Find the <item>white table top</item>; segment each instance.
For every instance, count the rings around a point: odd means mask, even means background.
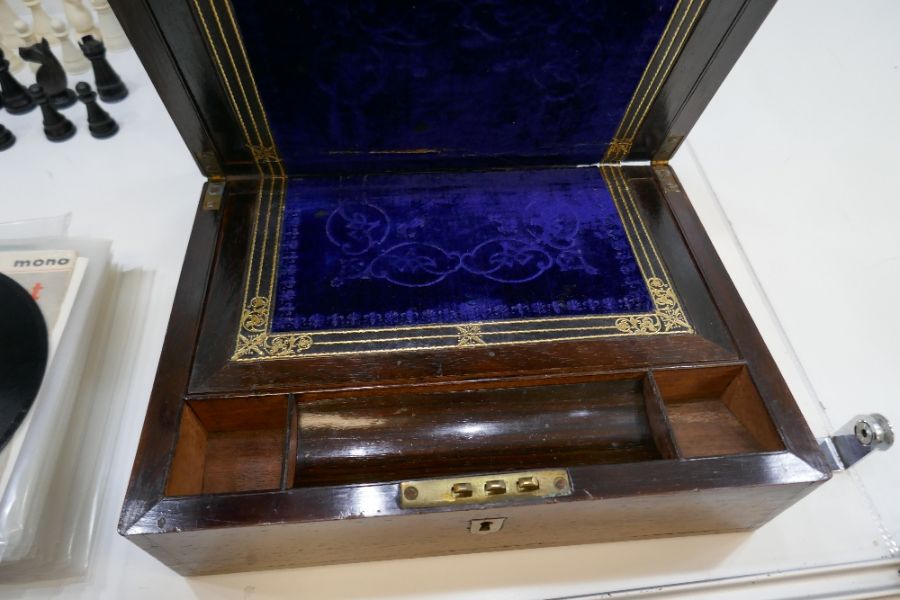
[[[38,113],[15,118],[0,111],[0,120],[19,137],[16,147],[0,155],[0,217],[2,221],[72,213],[71,234],[113,239],[113,259],[122,268],[153,272],[152,295],[132,351],[134,370],[123,388],[123,414],[97,525],[92,561],[83,578],[0,588],[0,595],[30,598],[271,598],[283,596],[318,598],[558,598],[675,584],[690,584],[664,592],[694,597],[768,597],[852,589],[871,597],[886,586],[899,584],[900,540],[900,448],[874,455],[834,479],[756,532],[702,536],[189,578],[180,577],[116,533],[117,522],[194,213],[203,181],[135,55],[130,52],[109,56],[133,92],[125,102],[107,107],[123,127],[117,137],[101,142],[88,136],[80,106],[66,111],[79,127],[77,138],[57,146],[43,140]],[[817,436],[826,435],[858,413],[879,411],[900,424],[900,404],[894,379],[900,372],[900,320],[892,303],[900,298],[900,195],[894,174],[900,164],[900,3],[889,0],[784,0],[778,4],[674,160],[676,170]],[[751,575],[728,584],[718,580]]]

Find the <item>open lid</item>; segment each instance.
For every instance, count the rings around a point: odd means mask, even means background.
[[[206,175],[346,173],[444,169],[571,165],[628,160],[668,160],[775,1],[711,2],[707,0],[575,0],[520,3],[514,0],[436,0],[422,3],[354,0],[259,2],[251,0],[145,0],[141,2],[116,2],[116,9],[182,133]]]

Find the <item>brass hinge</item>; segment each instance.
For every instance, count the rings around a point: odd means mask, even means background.
[[[211,179],[207,182],[203,197],[202,206],[204,210],[214,211],[219,210],[226,183],[224,179],[215,178],[217,179]]]
[[[679,136],[669,136],[662,143],[656,153],[652,161],[655,164],[668,164],[668,157],[672,157],[683,141],[685,136],[677,135]]]
[[[223,174],[223,170],[220,164],[216,153],[211,150],[206,150],[198,153],[196,157],[197,162],[201,169],[201,171],[211,179],[221,178]]]
[[[666,165],[661,165],[653,164],[654,171],[661,186],[664,191],[670,193],[678,193],[682,191],[678,182],[675,178],[671,169]]]

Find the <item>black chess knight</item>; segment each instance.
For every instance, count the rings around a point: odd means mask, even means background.
[[[0,151],[6,150],[11,147],[15,143],[16,139],[14,135],[4,126],[0,123]]]
[[[73,90],[69,89],[67,77],[62,65],[52,52],[46,38],[28,47],[19,48],[19,54],[23,59],[41,65],[36,74],[36,82],[43,90],[52,106],[59,109],[71,106],[76,102],[76,96]]]
[[[55,142],[61,142],[69,139],[75,134],[76,130],[75,126],[70,121],[51,105],[47,96],[39,85],[34,84],[29,87],[28,91],[40,107],[43,115],[43,126],[45,134],[48,140]]]
[[[83,37],[79,45],[85,57],[89,59],[92,64],[95,77],[95,84],[100,97],[105,102],[117,102],[128,96],[128,90],[116,72],[112,68],[105,57],[106,49],[102,41],[97,40],[91,35]]]
[[[17,81],[13,75],[9,72],[9,63],[3,54],[2,50],[0,50],[0,97],[2,97],[2,103],[8,112],[14,115],[26,113],[34,109],[36,105],[34,101],[28,93],[23,85]]]
[[[115,120],[102,108],[97,104],[96,99],[97,94],[93,91],[88,83],[84,82],[79,82],[76,86],[76,91],[80,100],[85,104],[87,111],[88,124],[90,133],[94,138],[103,139],[111,137],[117,133],[119,128]]]

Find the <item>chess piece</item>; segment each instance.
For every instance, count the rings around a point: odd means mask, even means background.
[[[79,82],[76,86],[76,91],[80,100],[83,102],[87,110],[88,127],[91,134],[94,138],[103,139],[111,137],[117,133],[119,129],[118,124],[104,109],[100,107],[96,101],[97,94],[93,91],[88,83],[84,82]]]
[[[69,120],[53,107],[40,85],[34,84],[29,87],[28,91],[40,107],[43,115],[43,128],[47,139],[53,142],[61,142],[69,139],[75,134],[76,130],[75,126]]]
[[[24,66],[24,62],[19,57],[15,49],[8,45],[6,39],[0,37],[0,51],[6,56],[9,63],[8,69],[12,73],[18,72]],[[4,0],[0,0],[1,3]]]
[[[60,45],[61,61],[64,68],[68,73],[73,75],[87,72],[90,68],[90,64],[78,48],[72,42],[68,34],[68,29],[64,22],[56,19],[52,19],[51,23],[54,33]]]
[[[18,18],[9,6],[7,0],[0,0],[0,39],[5,39],[6,44],[11,45],[17,37],[16,31],[13,25]]]
[[[98,24],[102,39],[106,47],[110,51],[115,52],[128,49],[130,45],[127,38],[109,4],[108,0],[91,0],[91,4],[97,13],[98,20]]]
[[[18,46],[21,47],[25,47],[30,46],[38,42],[37,38],[35,37],[31,28],[28,24],[20,20],[16,20],[14,23],[14,28],[19,39]],[[29,62],[28,65],[32,72],[36,73],[39,67],[38,64]]]
[[[92,64],[95,77],[95,84],[100,97],[105,102],[115,102],[124,99],[128,94],[128,89],[109,64],[105,57],[106,50],[103,42],[97,40],[91,36],[85,36],[79,44],[84,55]]]
[[[5,150],[13,146],[16,140],[15,136],[5,127],[0,123],[0,151]]]
[[[50,49],[49,44],[46,39],[42,39],[39,43],[19,49],[20,56],[27,61],[41,65],[36,74],[36,82],[40,86],[54,108],[66,108],[74,104],[77,98],[74,92],[68,88],[68,79],[62,66]]]
[[[37,38],[46,38],[52,42],[55,40],[51,26],[51,19],[44,9],[40,0],[22,0],[22,3],[30,10],[32,17],[32,31]]]
[[[80,39],[89,34],[100,39],[100,34],[95,25],[93,16],[89,9],[85,7],[82,0],[63,0],[63,7],[66,18],[74,31],[75,38]]]
[[[0,95],[3,105],[10,114],[23,114],[28,112],[35,108],[35,103],[22,84],[18,82],[15,78],[9,71],[9,61],[7,61],[2,51],[0,51]]]

